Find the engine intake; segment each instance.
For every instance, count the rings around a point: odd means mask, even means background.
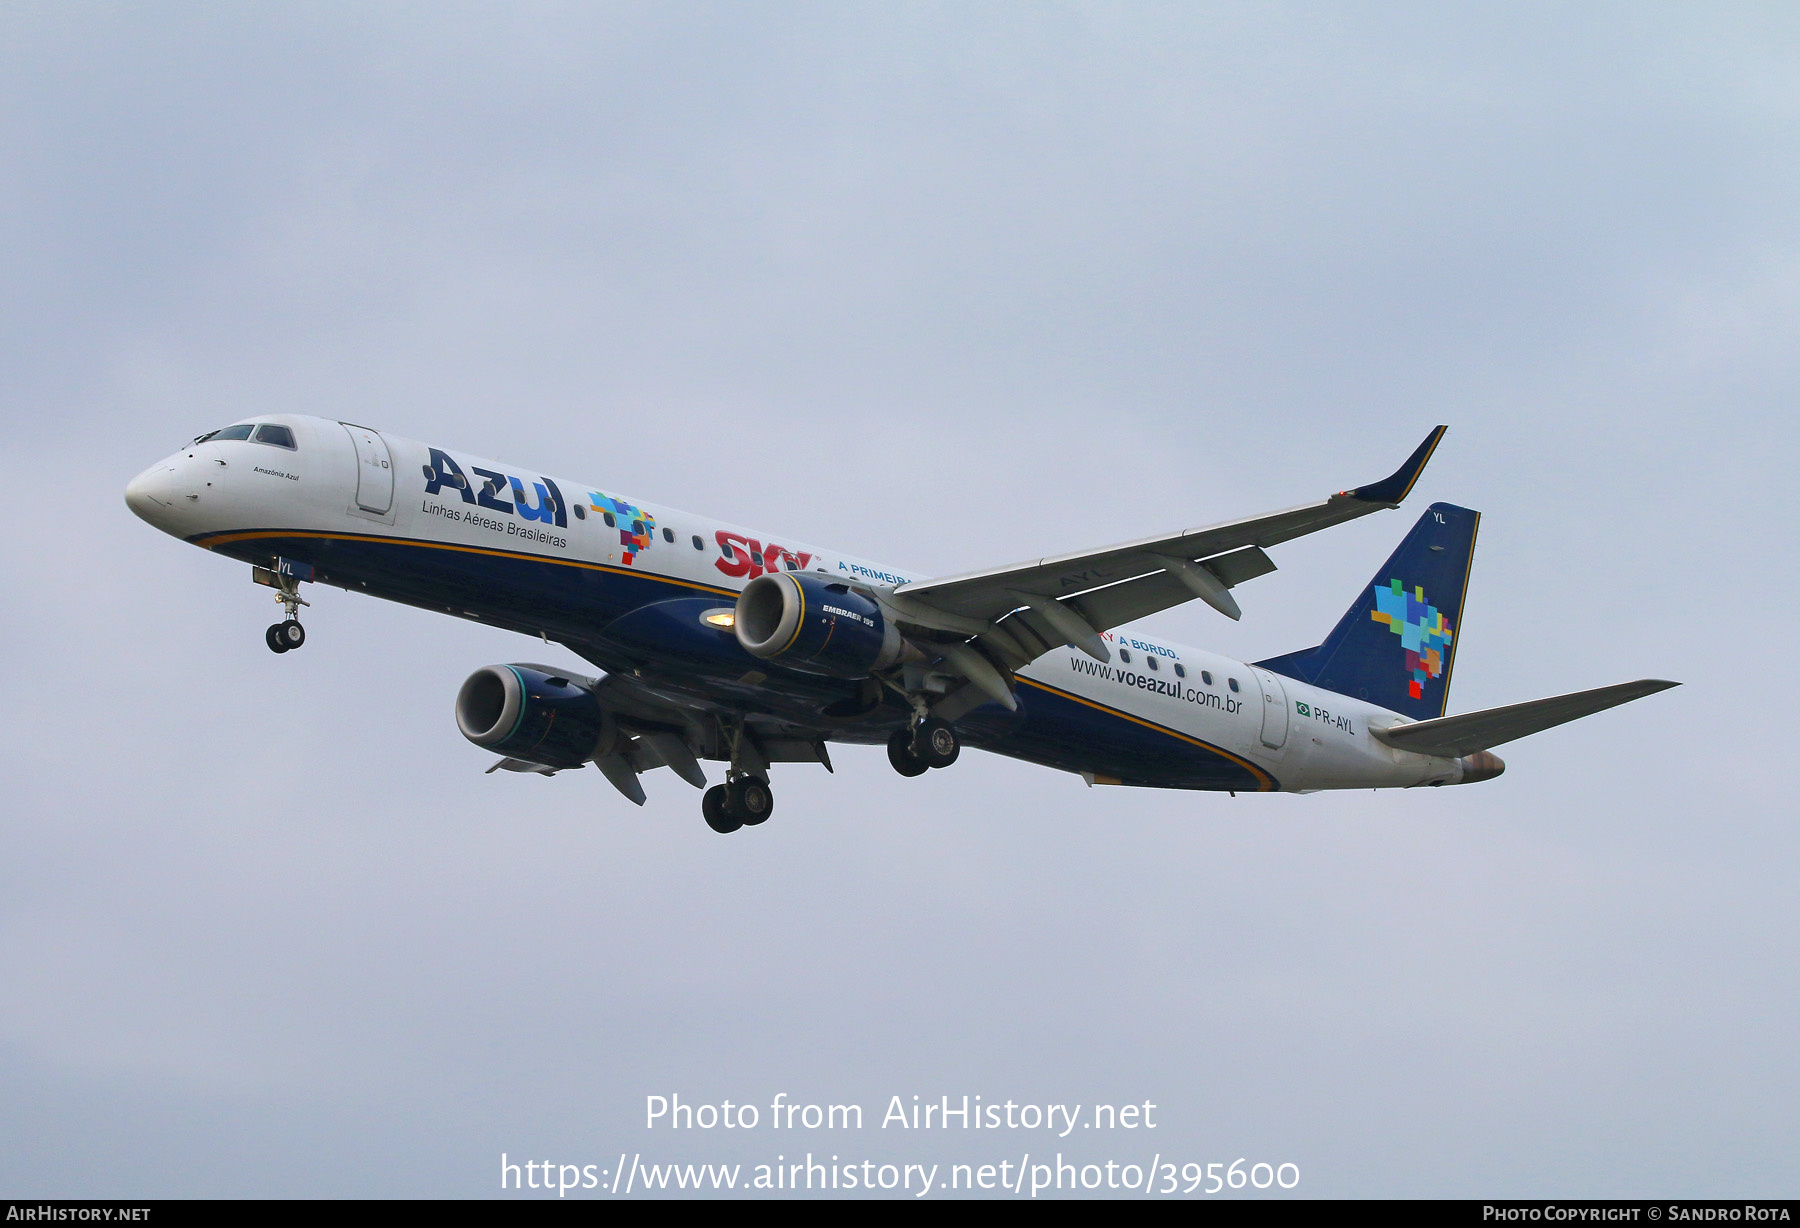
[[[470,742],[496,753],[557,768],[577,767],[602,750],[615,734],[613,722],[594,694],[572,677],[527,664],[485,666],[471,675],[460,688],[455,707],[458,728]]]
[[[843,678],[862,678],[899,660],[904,646],[897,628],[885,618],[877,603],[843,583],[808,573],[776,572],[753,579],[741,592],[735,609],[734,630],[740,645],[752,655],[803,671]]]

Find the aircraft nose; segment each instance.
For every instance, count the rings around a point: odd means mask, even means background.
[[[171,510],[173,502],[173,472],[167,462],[160,462],[136,476],[126,487],[124,495],[128,507],[141,518],[154,524]]]

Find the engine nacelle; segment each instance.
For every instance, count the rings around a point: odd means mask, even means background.
[[[617,729],[595,694],[569,676],[528,664],[486,666],[472,674],[460,688],[456,701],[456,723],[465,737],[476,745],[505,756],[559,768],[574,768],[607,749]]]
[[[872,599],[829,577],[802,572],[774,572],[754,579],[742,590],[735,609],[734,630],[741,647],[753,655],[798,670],[842,678],[859,679],[899,661],[904,645],[898,631]]]

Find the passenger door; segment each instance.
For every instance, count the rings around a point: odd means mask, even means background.
[[[1288,734],[1289,718],[1288,699],[1283,684],[1278,676],[1264,669],[1251,667],[1263,697],[1261,741],[1266,748],[1277,749],[1284,745]]]
[[[390,453],[378,431],[342,422],[354,443],[358,463],[356,498],[357,507],[374,515],[385,516],[391,511],[394,497],[394,477]]]

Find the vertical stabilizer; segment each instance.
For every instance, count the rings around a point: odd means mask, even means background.
[[[1421,721],[1444,715],[1480,513],[1440,502],[1431,506],[1337,624],[1323,645],[1256,663],[1265,668],[1341,694],[1360,698]]]

